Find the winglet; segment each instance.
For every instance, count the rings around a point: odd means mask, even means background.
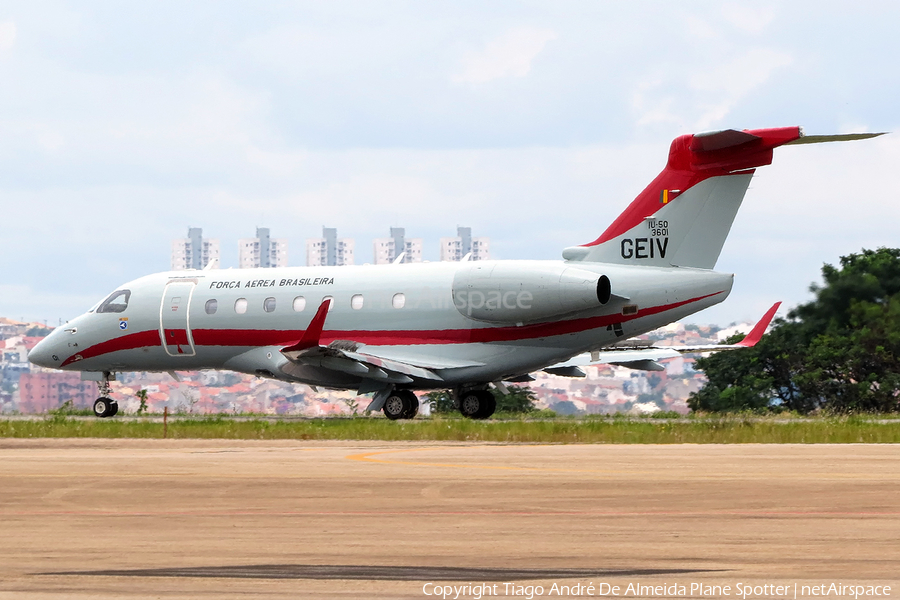
[[[295,352],[319,346],[319,344],[324,324],[332,299],[326,297],[320,305],[315,315],[300,340],[296,343],[281,350],[283,352]]]
[[[742,341],[736,343],[737,346],[752,347],[759,341],[771,322],[776,312],[782,303],[779,301],[774,304],[765,314],[762,318],[745,337]]]

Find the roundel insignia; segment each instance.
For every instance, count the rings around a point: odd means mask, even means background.
[[[120,331],[121,330],[126,330],[128,326],[128,322],[127,319],[122,318],[124,319],[120,319],[119,324]]]

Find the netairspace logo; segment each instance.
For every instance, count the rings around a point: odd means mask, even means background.
[[[515,597],[530,600],[536,597],[656,597],[664,598],[687,597],[733,597],[745,600],[752,598],[787,598],[802,599],[831,597],[836,598],[862,598],[887,597],[891,595],[891,587],[886,585],[829,583],[800,584],[796,582],[779,584],[752,584],[740,582],[733,584],[678,583],[648,584],[637,583],[613,584],[608,582],[540,585],[526,585],[515,583],[476,584],[446,585],[431,582],[423,584],[422,593],[426,596],[457,600],[466,599],[479,600],[492,597]]]

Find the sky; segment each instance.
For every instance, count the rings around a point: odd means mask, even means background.
[[[0,315],[55,323],[78,315],[125,281],[168,268],[172,241],[196,226],[221,243],[222,267],[237,265],[237,239],[253,236],[258,225],[289,241],[289,264],[305,265],[305,239],[320,236],[324,225],[356,240],[356,263],[372,261],[372,241],[397,225],[425,242],[425,259],[438,260],[439,237],[454,235],[457,224],[489,238],[494,259],[559,259],[563,248],[594,240],[664,166],[669,143],[677,135],[702,131],[801,125],[808,134],[900,130],[899,5],[892,2],[720,2],[466,2],[95,2],[0,1]],[[756,319],[776,300],[790,307],[810,300],[809,284],[819,280],[821,266],[864,248],[900,245],[900,209],[893,175],[900,162],[899,133],[867,141],[779,148],[772,165],[758,170],[716,268],[737,274],[730,299],[690,318],[688,322],[725,324]]]

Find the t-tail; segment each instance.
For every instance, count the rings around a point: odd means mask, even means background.
[[[782,145],[865,139],[884,134],[875,133],[805,136],[800,126],[738,131],[734,129],[680,136],[672,142],[666,167],[637,197],[596,241],[565,249],[563,255],[566,260],[666,267],[714,268],[756,168],[772,163],[774,148]]]

